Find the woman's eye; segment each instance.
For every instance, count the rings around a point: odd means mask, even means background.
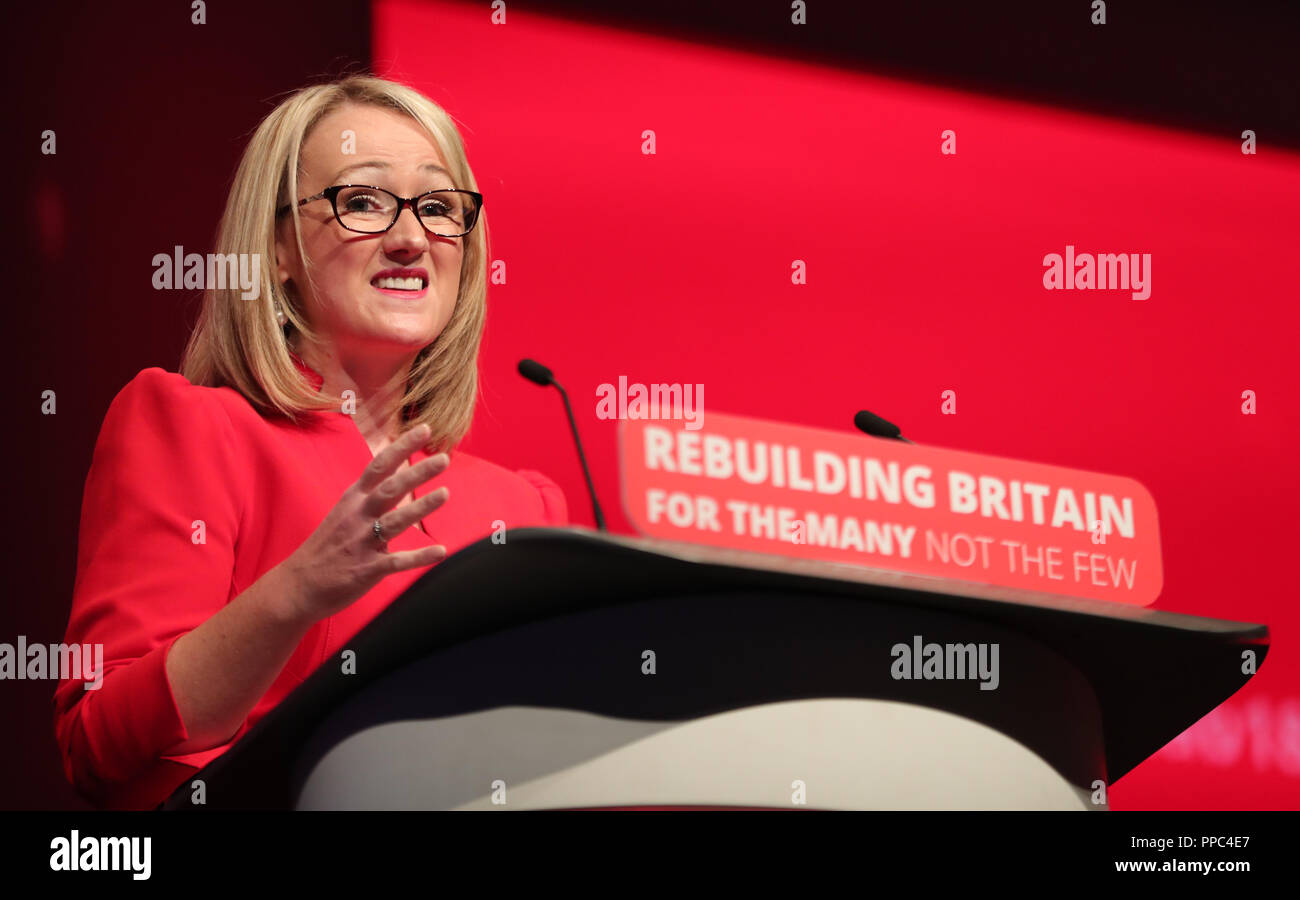
[[[450,207],[439,201],[425,201],[421,206],[420,211],[422,216],[444,216],[450,211]]]
[[[348,211],[362,212],[369,211],[379,208],[382,204],[372,195],[356,195],[346,198],[344,205]]]

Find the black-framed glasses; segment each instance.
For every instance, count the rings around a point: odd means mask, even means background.
[[[483,199],[480,193],[465,190],[447,189],[430,191],[413,198],[402,198],[382,188],[364,185],[334,185],[311,197],[299,200],[296,205],[300,207],[320,199],[329,199],[336,219],[343,228],[354,232],[368,234],[384,233],[395,225],[403,209],[409,206],[429,232],[439,237],[461,237],[472,231],[478,219]],[[287,204],[277,210],[278,217],[292,210],[293,204]]]

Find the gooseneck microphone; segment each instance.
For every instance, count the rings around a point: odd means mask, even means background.
[[[914,443],[901,435],[901,429],[895,425],[867,410],[861,410],[854,416],[854,425],[860,430],[869,435],[887,439],[894,439],[908,443]]]
[[[603,531],[607,529],[591,476],[568,396],[563,387],[554,377],[550,369],[531,359],[520,359],[517,372],[527,379],[543,387],[554,386],[561,394],[572,431],[579,457],[585,477],[593,508],[594,518],[598,529]]]

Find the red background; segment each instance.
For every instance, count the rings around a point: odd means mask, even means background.
[[[618,502],[616,423],[595,418],[596,387],[604,382],[703,383],[706,409],[850,431],[852,414],[864,406],[896,422],[919,442],[1134,477],[1153,493],[1159,513],[1166,585],[1154,608],[1270,625],[1274,648],[1259,676],[1233,698],[1111,789],[1113,808],[1300,808],[1300,719],[1292,565],[1297,484],[1292,465],[1300,425],[1291,357],[1296,327],[1294,212],[1300,193],[1300,157],[1261,143],[1258,155],[1242,155],[1238,131],[1215,137],[534,14],[510,4],[507,25],[492,25],[488,6],[382,1],[373,5],[374,70],[421,88],[460,122],[490,228],[492,258],[506,263],[508,283],[489,289],[490,318],[483,352],[484,398],[466,449],[508,466],[539,468],[562,484],[576,522],[593,523],[560,400],[514,374],[517,359],[529,355],[550,366],[570,393],[611,529],[630,531]],[[1126,291],[1047,291],[1042,287],[1043,255],[1076,251],[1152,253],[1152,296],[1135,302]],[[940,394],[956,391],[957,415],[940,414]],[[957,132],[957,155],[939,153],[945,129]],[[807,262],[807,285],[791,284],[792,261]],[[1241,414],[1245,389],[1258,395],[1258,414]],[[656,154],[640,152],[645,129],[656,132]]]

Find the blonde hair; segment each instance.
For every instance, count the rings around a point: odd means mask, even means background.
[[[255,299],[242,299],[239,284],[220,288],[208,284],[201,311],[182,358],[181,373],[194,385],[234,387],[263,415],[281,415],[296,423],[309,410],[340,410],[344,398],[314,391],[292,360],[285,328],[296,329],[304,343],[318,343],[318,337],[275,276],[277,209],[296,200],[301,148],[316,123],[345,103],[368,104],[400,112],[424,128],[440,151],[458,189],[478,190],[457,128],[446,111],[411,87],[372,76],[353,75],[334,82],[303,88],[278,105],[258,126],[240,161],[218,231],[216,253],[261,255],[259,294]],[[426,448],[432,453],[451,449],[466,435],[473,417],[478,388],[477,358],[486,314],[487,221],[481,213],[475,229],[465,238],[457,299],[452,317],[434,342],[419,352],[412,365],[401,407],[409,415],[403,427],[428,424],[432,434]],[[296,203],[292,208],[293,229],[301,259],[307,260]],[[277,300],[288,320],[283,329],[276,321],[275,308]]]

